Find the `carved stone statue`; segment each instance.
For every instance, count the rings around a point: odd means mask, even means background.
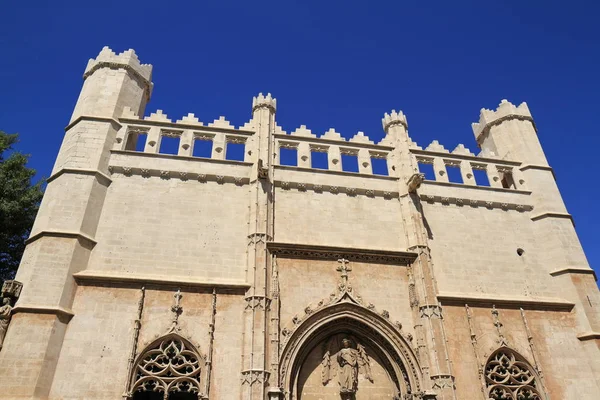
[[[358,351],[350,347],[351,343],[349,339],[345,338],[342,341],[343,348],[339,352],[337,356],[337,360],[340,367],[338,376],[340,388],[340,393],[354,393],[357,391],[358,381],[358,376],[359,356]]]
[[[358,389],[358,377],[359,373],[372,383],[373,381],[371,370],[370,359],[364,347],[354,339],[344,336],[335,335],[329,338],[324,345],[324,354],[321,363],[322,371],[321,369],[322,385],[327,385],[331,379],[337,377],[340,393],[342,399],[354,399],[354,395]],[[356,348],[353,347],[353,343],[356,343]],[[332,358],[337,361],[332,363]]]
[[[0,292],[1,299],[0,304],[0,351],[9,325],[13,307],[20,294],[22,285],[19,281],[9,280],[5,281]]]

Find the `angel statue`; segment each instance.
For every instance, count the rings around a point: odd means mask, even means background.
[[[333,336],[324,344],[324,354],[321,363],[322,368],[321,372],[322,384],[327,385],[331,379],[337,375],[340,393],[344,399],[354,399],[354,394],[358,389],[358,376],[360,372],[368,381],[373,382],[371,370],[370,359],[364,346],[357,344],[356,349],[352,347],[352,340],[346,337],[341,340],[341,344],[337,353],[332,346],[332,342],[336,342]],[[338,361],[332,364],[331,358],[333,358]]]
[[[358,357],[359,369],[363,371],[364,377],[372,383],[373,383],[373,380],[371,371],[370,360],[365,348],[365,347],[360,344],[357,344]]]

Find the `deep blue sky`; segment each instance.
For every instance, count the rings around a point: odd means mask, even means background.
[[[435,138],[452,150],[459,142],[476,151],[470,123],[477,120],[480,108],[495,108],[504,97],[515,103],[527,101],[537,123],[541,140],[592,266],[599,269],[600,257],[595,230],[600,214],[596,156],[600,145],[597,125],[600,103],[598,2],[518,1],[305,1],[294,3],[287,1],[176,1],[170,2],[149,0],[143,2],[21,1],[3,2],[0,29],[0,130],[22,134],[18,149],[31,155],[30,165],[48,177],[80,88],[85,64],[106,45],[119,52],[134,47],[142,62],[153,64],[155,89],[146,114],[161,108],[174,120],[192,111],[205,123],[224,115],[237,127],[250,118],[252,96],[259,92],[272,92],[278,99],[277,121],[288,133],[303,123],[319,135],[332,127],[348,138],[361,129],[377,141],[383,136],[380,119],[390,108],[402,109],[408,117],[412,139],[424,147]]]

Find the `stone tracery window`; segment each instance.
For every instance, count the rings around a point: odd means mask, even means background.
[[[485,367],[486,384],[488,391],[489,398],[495,400],[543,400],[546,398],[542,396],[542,390],[537,379],[537,375],[529,364],[519,356],[507,348],[502,348],[494,353],[489,359]]]
[[[161,394],[164,399],[172,398],[174,394],[179,393],[195,394],[197,399],[201,392],[200,388],[202,357],[179,337],[175,335],[170,335],[157,342],[143,353],[136,364],[131,388],[131,392],[139,394],[151,392]]]

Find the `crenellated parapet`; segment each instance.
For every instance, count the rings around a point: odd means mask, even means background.
[[[134,50],[130,49],[121,53],[117,54],[107,46],[105,46],[95,59],[91,59],[89,60],[83,76],[85,80],[97,70],[104,67],[113,68],[121,68],[125,69],[141,81],[146,88],[148,97],[150,96],[153,86],[151,82],[152,76],[152,65],[148,64],[141,64]]]
[[[532,116],[526,103],[524,102],[517,106],[516,106],[504,99],[503,99],[496,110],[481,109],[479,122],[471,124],[477,142],[481,144],[482,139],[489,131],[491,127],[498,125],[505,121],[515,119],[519,120],[530,121],[534,124]]]
[[[395,125],[402,125],[406,129],[408,129],[407,119],[403,112],[401,111],[396,112],[396,110],[392,110],[389,114],[385,113],[382,119],[383,130],[387,133],[389,128]]]
[[[272,112],[276,112],[276,99],[272,97],[271,93],[269,93],[265,96],[261,93],[259,93],[258,96],[253,97],[252,108],[253,112],[260,108],[269,108]]]

